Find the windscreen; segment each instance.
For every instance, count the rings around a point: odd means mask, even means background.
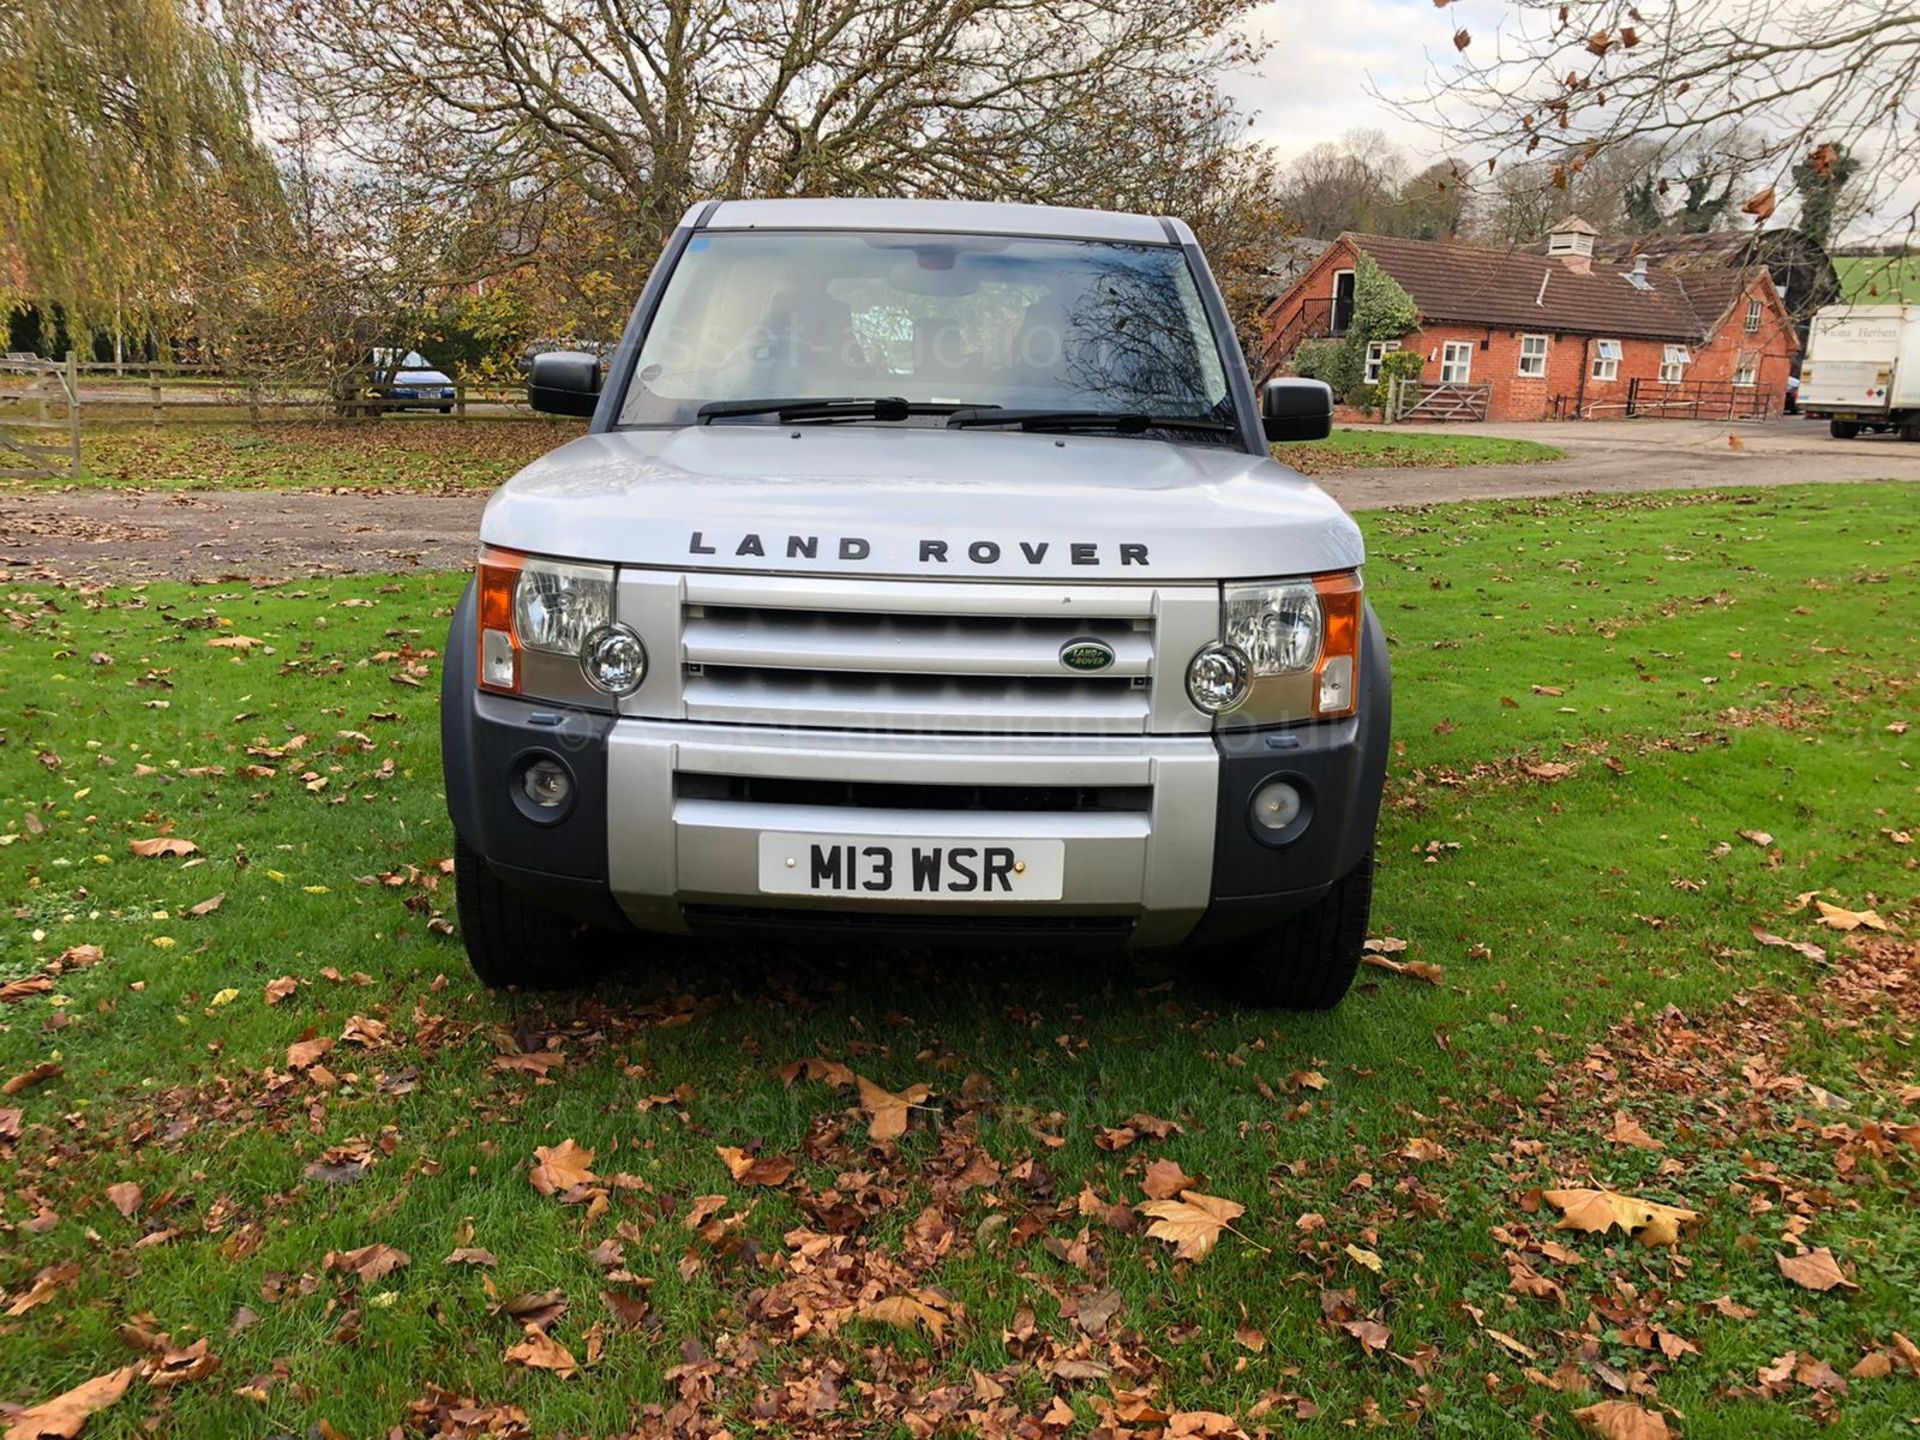
[[[682,254],[645,338],[619,419],[625,425],[693,423],[702,404],[767,399],[893,396],[924,404],[1108,411],[1232,420],[1221,354],[1184,255],[1178,247],[1020,238],[884,233],[742,231],[697,234]]]

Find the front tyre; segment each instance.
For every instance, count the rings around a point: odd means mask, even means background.
[[[487,861],[456,834],[454,854],[457,908],[462,938],[474,974],[489,988],[564,989],[592,980],[597,968],[589,952],[594,928],[544,909],[503,881]]]
[[[1230,947],[1224,970],[1227,984],[1239,999],[1253,1005],[1308,1011],[1332,1009],[1344,998],[1356,976],[1368,931],[1375,857],[1370,849],[1360,863],[1338,880],[1315,905]]]

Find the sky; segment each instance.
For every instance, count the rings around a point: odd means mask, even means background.
[[[1252,136],[1273,145],[1283,160],[1355,129],[1379,130],[1417,166],[1439,156],[1442,146],[1437,132],[1399,114],[1378,95],[1408,100],[1425,93],[1435,72],[1451,69],[1459,58],[1451,40],[1456,29],[1465,27],[1473,37],[1472,53],[1484,59],[1492,55],[1494,38],[1514,13],[1507,0],[1454,0],[1442,9],[1432,0],[1271,0],[1254,11],[1243,27],[1265,59],[1222,78],[1222,87],[1253,120]],[[1873,212],[1856,218],[1842,238],[1858,240],[1905,234],[1909,217],[1920,211],[1920,175],[1907,174],[1899,184],[1885,185]],[[1832,0],[1778,0],[1781,7]]]
[[[1379,129],[1416,159],[1431,156],[1439,147],[1434,133],[1401,117],[1369,91],[1407,97],[1424,91],[1432,65],[1449,66],[1455,54],[1450,37],[1462,24],[1477,34],[1493,31],[1501,6],[1481,0],[1461,0],[1442,11],[1430,0],[1276,0],[1254,12],[1244,28],[1266,58],[1247,71],[1225,76],[1223,87],[1244,111],[1256,117],[1252,133],[1288,159],[1313,145],[1358,128]]]

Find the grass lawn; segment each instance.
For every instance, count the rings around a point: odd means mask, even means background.
[[[1858,303],[1896,303],[1902,301],[1920,301],[1920,255],[1900,256],[1836,256],[1833,260],[1840,279],[1844,299]]]
[[[159,427],[132,421],[91,424],[83,433],[83,473],[77,482],[82,485],[164,489],[235,488],[449,491],[493,488],[527,463],[582,431],[582,424],[565,420],[485,418],[463,421],[405,416],[374,422],[314,422],[250,425],[226,422],[171,421]],[[1466,436],[1393,435],[1366,430],[1337,430],[1329,440],[1311,445],[1275,447],[1278,458],[1310,475],[1365,466],[1467,465],[1559,459],[1561,451],[1533,442]]]
[[[31,1405],[99,1375],[129,1384],[87,1436],[706,1434],[1154,1434],[1161,1410],[1205,1411],[1288,1434],[1575,1435],[1575,1411],[1607,1400],[1660,1412],[1687,1438],[1910,1434],[1920,1410],[1914,1295],[1920,1292],[1920,979],[1915,962],[1920,530],[1911,487],[1865,485],[1458,506],[1368,514],[1370,586],[1395,650],[1397,736],[1375,912],[1383,959],[1335,1014],[1304,1017],[1238,1011],[1176,965],[1098,959],[693,953],[642,966],[588,996],[491,996],[469,980],[450,917],[436,729],[437,649],[461,576],[367,577],[266,588],[8,589],[0,661],[0,986],[0,1400]],[[1591,1185],[1698,1211],[1672,1248],[1555,1226],[1543,1190]],[[1245,1208],[1204,1258],[1184,1261],[1133,1209],[1172,1167],[1191,1189]],[[1830,1249],[1845,1282],[1820,1292],[1789,1281],[1775,1257]],[[871,1138],[884,1113],[911,1120],[897,1140]],[[850,1070],[912,1106],[852,1088]],[[1188,1416],[1177,1434],[1230,1433]]]
[[[1532,441],[1466,434],[1448,435],[1401,433],[1384,427],[1368,429],[1338,428],[1326,441],[1272,447],[1276,459],[1309,475],[1326,474],[1361,468],[1390,467],[1436,467],[1453,468],[1491,464],[1524,464],[1562,459],[1564,452],[1554,446]]]
[[[90,425],[83,431],[81,484],[161,489],[238,488],[446,491],[495,487],[524,465],[584,430],[582,422],[493,418],[459,421],[433,416],[399,416],[372,422],[317,421],[259,425],[197,421],[170,421],[160,427],[131,421]]]

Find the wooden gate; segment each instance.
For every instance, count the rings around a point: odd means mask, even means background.
[[[1429,383],[1400,377],[1391,384],[1385,416],[1388,423],[1401,423],[1419,420],[1435,422],[1452,421],[1475,421],[1487,419],[1492,383]]]
[[[75,355],[70,352],[64,363],[16,354],[0,360],[0,478],[72,478],[80,469],[80,412]]]

